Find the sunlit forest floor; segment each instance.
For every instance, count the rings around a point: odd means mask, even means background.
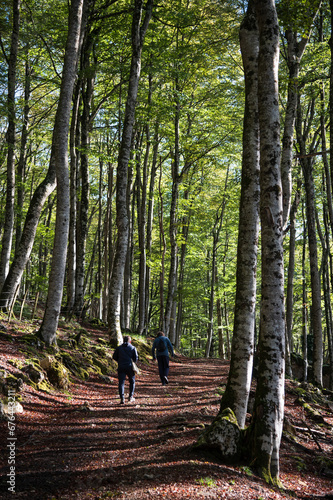
[[[23,412],[15,415],[15,494],[8,491],[9,428],[6,420],[0,421],[1,441],[1,476],[0,497],[30,499],[150,499],[154,498],[181,499],[314,499],[333,498],[333,474],[332,470],[333,450],[333,403],[320,401],[311,398],[310,405],[319,415],[310,414],[300,402],[297,383],[290,381],[286,383],[286,417],[289,424],[284,435],[281,448],[281,477],[285,490],[272,488],[254,474],[248,466],[226,465],[211,455],[192,447],[203,428],[211,422],[218,412],[220,398],[228,373],[228,362],[214,359],[191,359],[180,356],[170,363],[170,384],[162,388],[158,376],[157,365],[151,362],[147,365],[139,362],[141,373],[136,380],[135,403],[119,404],[116,373],[110,374],[109,382],[97,374],[84,381],[74,376],[68,392],[55,390],[51,393],[38,391],[25,383],[21,392]],[[12,360],[25,360],[27,354],[19,342],[0,338],[0,368],[15,374]],[[105,331],[84,326],[94,336],[107,335]]]

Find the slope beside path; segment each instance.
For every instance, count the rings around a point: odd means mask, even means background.
[[[189,498],[206,499],[248,499],[325,498],[331,490],[331,479],[319,475],[315,472],[297,470],[297,449],[293,454],[288,443],[284,444],[281,462],[281,478],[290,493],[274,490],[250,472],[248,467],[226,465],[203,452],[190,448],[203,428],[211,422],[218,412],[222,387],[227,378],[228,364],[220,360],[192,359],[182,357],[170,362],[170,384],[164,387],[159,383],[157,364],[141,365],[141,374],[137,379],[134,403],[119,404],[117,378],[112,376],[110,385],[96,376],[84,382],[77,380],[68,394],[59,392],[52,394],[38,392],[28,386],[24,388],[24,413],[16,415],[15,470],[16,487],[14,496],[8,492],[7,478],[8,470],[7,449],[3,447],[1,469],[2,479],[0,498],[53,499],[101,499],[105,498],[130,499],[172,498],[173,500]],[[7,422],[1,422],[1,442],[5,445],[8,438]],[[1,342],[1,349],[12,347]],[[333,442],[327,451],[332,454]],[[8,355],[15,355],[12,349]],[[128,381],[125,388],[128,395]],[[314,459],[310,454],[309,463]]]

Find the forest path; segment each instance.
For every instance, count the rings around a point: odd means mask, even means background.
[[[117,377],[111,377],[112,384],[108,384],[96,377],[85,382],[79,381],[71,386],[71,395],[38,393],[31,389],[25,394],[24,413],[17,416],[16,467],[16,493],[9,495],[4,480],[1,485],[0,498],[25,498],[42,500],[61,499],[102,499],[106,498],[133,499],[166,498],[176,500],[188,498],[199,499],[247,499],[326,498],[322,496],[311,496],[311,491],[330,490],[329,482],[315,484],[313,477],[308,477],[300,482],[298,474],[293,494],[273,490],[260,479],[249,474],[249,468],[228,466],[206,456],[203,452],[191,450],[191,446],[196,440],[204,425],[209,424],[217,413],[219,408],[221,384],[226,382],[229,364],[220,360],[190,359],[182,357],[170,362],[170,383],[163,388],[159,380],[157,364],[140,365],[141,373],[136,379],[135,402],[119,405]],[[288,488],[295,485],[295,477],[291,475],[290,462],[286,463],[281,475]],[[5,464],[2,468],[3,478],[7,473]],[[129,394],[127,380],[125,394]]]

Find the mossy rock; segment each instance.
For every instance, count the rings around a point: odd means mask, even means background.
[[[50,367],[47,371],[47,375],[49,380],[52,385],[60,389],[67,390],[68,390],[69,386],[69,382],[68,373],[64,365],[58,361],[57,360],[52,363]]]
[[[132,337],[132,345],[137,349],[139,357],[140,362],[147,365],[150,361],[152,359],[152,355],[151,351],[152,345],[149,345],[145,342],[134,337]]]
[[[107,374],[109,370],[107,362],[106,362],[103,360],[97,359],[95,356],[93,359],[93,365],[96,367],[98,367],[101,373],[101,374],[105,375]]]
[[[37,384],[37,385],[42,382],[45,378],[45,373],[41,367],[36,367],[33,362],[30,362],[30,363],[22,368],[22,371],[27,378],[28,378],[27,383],[29,383],[29,380],[35,384]]]
[[[221,458],[229,462],[233,462],[238,459],[241,453],[242,436],[242,432],[237,422],[237,420],[233,412],[229,407],[217,415],[209,427],[206,428],[204,432],[201,433],[195,446],[196,447],[209,449],[217,454]]]
[[[99,344],[102,344],[106,346],[108,345],[108,341],[106,339],[99,337],[98,336],[97,341]]]

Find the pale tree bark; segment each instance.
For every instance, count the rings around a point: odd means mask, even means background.
[[[69,142],[70,148],[70,219],[68,245],[67,268],[67,297],[66,314],[69,319],[73,312],[75,297],[76,254],[76,234],[77,212],[77,175],[79,160],[79,119],[78,121],[80,98],[80,81],[78,81],[75,87],[73,99],[72,113],[70,131],[70,138]]]
[[[296,126],[297,139],[300,151],[300,161],[304,178],[304,182],[306,197],[306,214],[309,251],[312,303],[310,311],[311,324],[314,338],[313,355],[313,380],[317,385],[322,386],[323,348],[322,315],[321,312],[321,284],[318,260],[317,235],[316,232],[316,211],[315,188],[313,174],[314,157],[306,155],[306,143],[309,123],[303,125],[302,131],[302,115],[300,105],[298,108]],[[315,149],[316,138],[314,138],[310,147],[311,152]],[[314,100],[311,105],[310,120],[313,118]]]
[[[129,234],[128,205],[127,199],[128,169],[136,104],[139,82],[141,66],[141,56],[144,39],[152,13],[153,0],[148,0],[145,7],[146,13],[141,27],[141,18],[144,5],[142,0],[135,0],[132,27],[132,54],[130,75],[122,136],[118,160],[116,194],[116,211],[117,209],[116,222],[118,231],[116,248],[111,278],[109,288],[109,300],[108,323],[109,334],[111,340],[118,344],[122,343],[122,336],[120,320],[121,308],[121,296],[122,292]]]
[[[128,173],[127,204],[130,208],[128,212],[129,219],[128,234],[128,243],[126,255],[123,284],[123,288],[121,298],[122,301],[121,306],[121,328],[129,329],[130,327],[131,312],[132,292],[132,281],[133,274],[132,270],[133,266],[134,250],[134,235],[135,201],[133,194],[134,188],[133,184],[134,174],[132,164],[134,160],[133,156],[133,152],[131,152]]]
[[[311,34],[311,27],[317,14],[322,0],[314,0],[312,4],[307,11],[307,19],[308,25],[307,36],[302,36],[298,42],[297,30],[292,26],[297,16],[297,6],[295,6],[295,13],[291,6],[287,3],[287,19],[283,20],[288,26],[285,33],[285,37],[287,41],[287,47],[285,56],[289,72],[288,79],[288,94],[284,122],[281,159],[281,170],[283,194],[283,208],[284,226],[286,226],[288,221],[291,205],[293,147],[294,133],[297,105],[298,82],[301,62],[303,56]],[[306,27],[302,26],[305,32]],[[282,5],[282,13],[284,8]]]
[[[31,76],[32,72],[29,59],[29,50],[27,46],[26,51],[25,73],[24,92],[23,122],[20,145],[20,153],[17,168],[16,182],[17,188],[16,226],[15,241],[15,251],[18,250],[19,245],[22,233],[23,219],[23,209],[25,193],[25,177],[27,153],[27,144],[29,129],[30,94],[31,92]]]
[[[290,211],[289,246],[288,274],[286,296],[286,375],[292,377],[291,354],[293,347],[292,335],[293,317],[293,309],[294,299],[293,295],[294,283],[295,259],[296,239],[296,214],[300,199],[301,182],[299,180],[297,187],[294,201]]]
[[[159,297],[160,303],[159,326],[159,330],[165,331],[164,301],[164,288],[165,266],[166,244],[166,240],[163,223],[164,223],[163,199],[163,195],[161,187],[162,171],[162,162],[160,162],[159,185],[159,227],[160,249],[161,263],[160,267],[159,282]]]
[[[283,243],[283,207],[280,162],[280,127],[278,81],[279,47],[279,28],[274,0],[255,0],[255,5],[259,31],[258,92],[260,136],[260,196],[262,283],[261,290],[261,304],[258,375],[253,418],[253,463],[265,480],[279,485],[279,452],[282,434],[284,410],[284,383],[285,327],[284,294]]]
[[[76,315],[80,315],[84,305],[85,287],[86,247],[88,228],[89,196],[90,191],[89,174],[89,159],[90,135],[93,118],[91,112],[96,70],[96,59],[93,54],[93,50],[95,41],[95,37],[91,26],[89,25],[86,31],[82,46],[80,72],[84,75],[81,81],[81,87],[80,91],[82,103],[82,113],[80,119],[80,164],[78,180],[79,195],[77,197],[76,246],[75,287],[75,293],[74,310]],[[92,2],[91,10],[93,10],[94,2]]]
[[[68,139],[71,108],[75,78],[77,73],[77,66],[80,46],[82,17],[84,5],[84,0],[73,0],[70,8],[67,40],[59,100],[53,133],[54,141],[54,159],[56,167],[57,187],[57,202],[55,234],[52,261],[49,282],[49,287],[44,316],[39,333],[47,345],[56,344],[56,332],[60,313],[65,272],[68,238],[70,209],[69,202],[70,198],[68,160]]]
[[[48,172],[45,178],[35,191],[30,203],[20,241],[18,246],[0,295],[0,309],[9,309],[14,299],[17,288],[20,284],[24,270],[30,257],[42,209],[47,199],[54,190],[56,185],[55,163],[53,155],[51,151],[51,158]]]
[[[308,379],[308,348],[307,344],[308,334],[308,299],[307,294],[306,267],[306,249],[307,229],[304,216],[304,207],[302,207],[303,229],[303,237],[302,260],[302,304],[303,302],[302,311],[302,342],[303,364],[303,379],[306,383]]]
[[[259,36],[254,8],[254,2],[250,0],[247,13],[242,23],[240,31],[240,39],[245,78],[245,106],[243,132],[242,182],[241,191],[238,243],[234,331],[233,332],[230,370],[226,390],[221,401],[221,411],[228,407],[233,410],[240,426],[244,428],[247,409],[247,403],[251,383],[254,348],[257,255],[258,249],[259,219],[259,200],[260,196],[259,177],[259,133],[258,110],[258,70]]]
[[[147,142],[144,160],[142,166],[142,178],[141,175],[141,161],[137,161],[136,181],[137,189],[137,211],[139,250],[140,254],[139,269],[139,280],[138,293],[139,297],[138,320],[138,325],[137,332],[141,335],[146,327],[146,293],[147,289],[146,284],[146,273],[147,269],[146,260],[146,233],[147,217],[146,213],[147,203],[148,164],[150,146],[149,125],[147,122],[146,129],[146,134]],[[141,158],[141,154],[138,159]]]
[[[155,182],[157,170],[157,159],[159,143],[159,126],[158,121],[155,125],[155,129],[153,143],[153,156],[150,174],[148,202],[147,224],[146,247],[147,262],[146,263],[146,294],[145,292],[146,304],[147,332],[148,333],[150,314],[150,298],[151,294],[150,290],[151,284],[151,267],[150,263],[152,246],[153,219],[154,213],[154,194]]]
[[[215,290],[217,278],[217,255],[218,245],[220,234],[222,227],[225,207],[226,203],[226,195],[228,183],[228,178],[229,170],[227,170],[225,184],[224,192],[222,202],[216,213],[215,221],[212,232],[213,234],[212,259],[211,264],[211,278],[210,289],[209,308],[208,317],[207,336],[207,340],[205,350],[205,357],[208,358],[210,354],[212,344],[213,334],[214,305],[215,297]]]
[[[291,6],[286,4],[288,13],[285,17],[284,21],[288,27],[285,33],[285,37],[287,41],[287,47],[285,56],[289,72],[288,85],[288,95],[286,107],[282,145],[281,162],[281,169],[283,196],[284,227],[286,232],[289,217],[290,215],[290,224],[289,228],[290,232],[288,275],[286,302],[286,374],[292,377],[291,359],[290,359],[292,348],[293,287],[294,265],[295,241],[295,212],[297,200],[295,200],[292,210],[291,206],[292,176],[293,147],[295,122],[296,117],[297,103],[298,83],[301,61],[311,35],[311,26],[318,12],[321,1],[315,0],[308,10],[308,24],[309,28],[306,36],[304,36],[298,41],[297,30],[292,26],[297,17],[297,12],[290,13]]]
[[[188,239],[190,223],[192,211],[191,205],[188,212],[189,213],[184,214],[181,221],[182,231],[182,242],[180,252],[179,266],[178,281],[178,296],[176,317],[175,340],[174,344],[177,349],[179,348],[182,328],[183,318],[183,292],[185,273],[185,260],[188,247]],[[190,191],[190,187],[185,190],[184,195],[184,199],[189,202]],[[197,193],[201,190],[201,187],[198,188]]]
[[[178,253],[177,232],[177,210],[179,194],[179,188],[181,181],[179,144],[179,131],[180,109],[179,97],[176,93],[175,118],[174,124],[175,136],[175,148],[172,161],[172,185],[170,209],[169,236],[170,240],[170,266],[168,282],[168,292],[166,301],[164,323],[164,332],[166,336],[169,336],[170,325],[173,307],[173,303],[177,286]],[[178,91],[178,85],[176,80],[176,91]]]
[[[10,54],[8,64],[8,88],[7,101],[8,125],[6,137],[7,147],[7,167],[6,190],[6,195],[5,218],[0,261],[0,290],[2,289],[9,270],[10,260],[14,227],[15,182],[15,138],[16,132],[15,101],[16,71],[19,40],[20,8],[20,0],[13,0],[13,19],[11,41]]]

